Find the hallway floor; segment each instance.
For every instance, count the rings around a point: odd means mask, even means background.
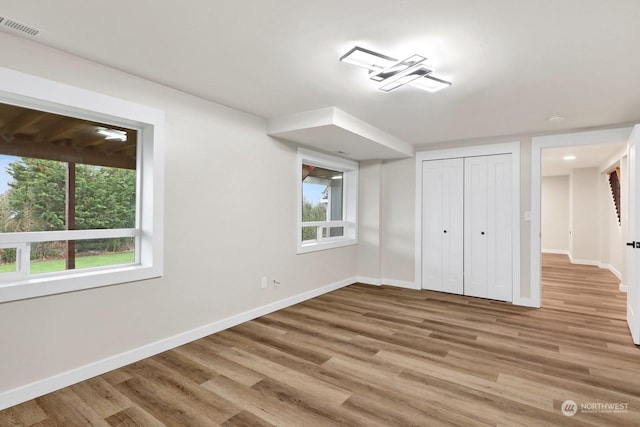
[[[592,266],[571,264],[567,255],[543,253],[542,258],[542,307],[558,310],[603,317],[611,319],[626,320],[626,293],[620,292],[619,287],[620,280],[608,270]]]

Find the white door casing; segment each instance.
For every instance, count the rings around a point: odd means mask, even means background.
[[[426,161],[422,162],[423,195],[422,200],[422,210],[424,214],[422,220],[422,245],[423,249],[422,266],[422,275],[423,279],[422,288],[432,290],[462,294],[463,288],[463,158]]]
[[[633,130],[629,139],[628,146],[628,153],[627,157],[628,161],[628,204],[627,245],[627,275],[626,277],[628,286],[627,291],[627,321],[633,340],[636,345],[640,345],[640,267],[640,222],[640,197],[636,196],[640,188],[640,156],[638,156],[638,142],[640,139],[640,125],[636,125]]]
[[[523,305],[540,308],[541,304],[541,293],[542,288],[541,279],[541,187],[542,175],[541,171],[542,161],[542,150],[548,148],[596,145],[607,143],[614,143],[627,141],[633,128],[625,127],[620,128],[591,131],[535,137],[532,138],[531,147],[531,199],[530,254],[530,294],[528,298],[519,297]],[[515,204],[518,200],[513,198]],[[514,301],[516,297],[514,293]]]

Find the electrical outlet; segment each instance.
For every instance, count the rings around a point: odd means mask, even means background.
[[[261,287],[262,289],[266,289],[268,286],[268,280],[267,276],[263,276],[261,279]]]

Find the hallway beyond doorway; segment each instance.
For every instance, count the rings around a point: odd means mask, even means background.
[[[608,270],[593,266],[572,264],[567,255],[542,253],[542,307],[612,319],[621,320],[626,320],[626,294],[619,291],[619,279]]]

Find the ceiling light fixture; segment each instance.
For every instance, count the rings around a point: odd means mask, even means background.
[[[404,60],[396,62],[392,65],[379,71],[373,71],[369,76],[369,78],[377,82],[381,82],[394,77],[401,73],[404,73],[408,71],[413,69],[422,62],[426,60],[426,58],[419,55],[412,55],[412,56]]]
[[[565,120],[565,117],[560,115],[555,115],[548,118],[549,123],[550,122],[560,122]]]
[[[577,159],[575,155],[565,155],[564,157],[563,155],[563,160],[569,161]]]
[[[127,141],[127,135],[126,131],[105,128],[103,127],[98,127],[96,131],[99,134],[105,137],[106,140],[117,140],[123,142]]]
[[[400,87],[408,85],[431,92],[435,92],[450,86],[452,83],[433,75],[434,69],[423,62],[427,59],[420,55],[413,55],[405,59],[400,61],[388,56],[357,46],[356,46],[341,57],[340,61],[366,69],[370,72],[369,77],[370,79],[380,83],[378,89],[384,92],[390,92]]]

